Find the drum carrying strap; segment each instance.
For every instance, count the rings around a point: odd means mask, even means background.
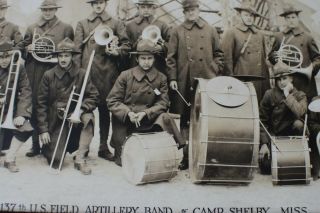
[[[161,95],[161,93],[158,88],[154,88],[150,82],[146,79],[144,78],[143,80],[149,85],[157,96]]]
[[[60,20],[57,20],[53,25],[41,34],[41,37],[43,37],[49,32],[57,25],[60,23]]]

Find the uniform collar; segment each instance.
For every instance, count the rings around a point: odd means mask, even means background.
[[[186,21],[184,21],[182,25],[187,29],[190,30],[192,29],[194,25],[197,25],[200,29],[204,27],[205,22],[199,18],[194,22]]]
[[[133,71],[133,76],[139,81],[140,81],[146,76],[150,82],[154,80],[157,76],[158,71],[157,70],[157,69],[153,67],[147,72],[146,72],[139,66],[137,66]]]
[[[296,36],[304,33],[302,29],[299,27],[291,29],[293,28],[288,28],[288,27],[284,29],[283,32],[284,34],[288,34],[292,32],[294,36],[295,35]]]
[[[111,16],[105,11],[100,14],[96,14],[95,12],[93,12],[89,15],[88,20],[92,22],[97,18],[100,17],[103,22],[107,21],[107,20],[111,19]]]
[[[59,64],[57,66],[56,64],[56,69],[54,71],[55,75],[61,80],[65,74],[66,72],[65,70],[61,68]],[[73,61],[72,64],[68,71],[70,74],[70,75],[72,78],[76,76],[79,72],[79,68],[76,67]]]
[[[135,21],[139,26],[143,21],[147,21],[150,25],[153,21],[154,19],[154,16],[145,17],[141,16],[137,16],[139,17],[136,17]]]
[[[43,27],[45,24],[49,23],[49,26],[52,26],[58,19],[55,15],[54,18],[50,20],[49,21],[45,20],[41,17],[37,24],[38,24],[39,27]]]
[[[0,20],[0,27],[2,27],[6,26],[8,22],[7,22],[5,18],[4,18]]]
[[[253,33],[257,33],[258,31],[256,27],[252,25],[253,26],[247,26],[243,24],[238,24],[237,23],[236,28],[244,32],[251,31]]]

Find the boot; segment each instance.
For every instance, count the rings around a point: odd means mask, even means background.
[[[40,146],[39,141],[33,141],[32,143],[32,147],[29,152],[26,153],[26,156],[29,157],[33,157],[40,154]]]
[[[178,168],[180,169],[178,170],[185,170],[189,168],[189,164],[188,159],[183,159],[180,164]]]
[[[105,160],[114,161],[114,157],[112,153],[110,151],[108,147],[107,143],[100,143],[100,145],[98,153],[98,157],[105,159]]]
[[[90,175],[92,171],[91,172],[91,168],[87,165],[86,161],[82,162],[75,162],[74,164],[74,168],[78,170],[84,175]]]
[[[122,167],[122,163],[121,156],[122,149],[118,147],[116,147],[115,150],[115,154],[114,158],[115,164],[121,167]]]
[[[15,161],[9,162],[4,161],[4,167],[8,169],[10,172],[15,173],[19,171],[19,169],[16,165]]]
[[[6,153],[2,152],[1,150],[0,153],[0,157],[2,157],[6,155]]]

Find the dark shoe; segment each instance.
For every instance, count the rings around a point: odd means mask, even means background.
[[[178,168],[180,169],[178,170],[185,170],[189,168],[188,160],[182,160]]]
[[[27,157],[32,157],[36,156],[40,154],[40,149],[33,149],[33,148],[28,152],[26,154]]]
[[[98,157],[105,159],[105,160],[114,161],[114,157],[112,153],[107,149],[108,150],[99,150],[98,155]]]
[[[182,145],[178,145],[178,150],[179,150],[185,147],[187,145],[185,144],[180,144]]]
[[[121,168],[122,166],[121,157],[116,157],[118,158],[114,158],[116,159],[114,160],[116,165],[120,166]]]
[[[15,161],[11,162],[8,162],[4,161],[4,167],[8,169],[10,172],[14,173],[19,172],[19,169],[16,165]]]
[[[2,152],[1,150],[0,153],[0,157],[2,157],[6,155],[6,153]]]
[[[78,170],[84,175],[90,175],[92,171],[91,170],[88,166],[86,162],[80,163],[75,162],[74,164],[74,168]]]

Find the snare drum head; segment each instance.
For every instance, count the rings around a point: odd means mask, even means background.
[[[217,77],[210,80],[207,84],[206,88],[208,96],[216,103],[226,107],[237,107],[242,105],[247,102],[250,96],[250,92],[247,86],[242,82],[237,79],[231,77],[225,76],[221,76],[223,77]]]

